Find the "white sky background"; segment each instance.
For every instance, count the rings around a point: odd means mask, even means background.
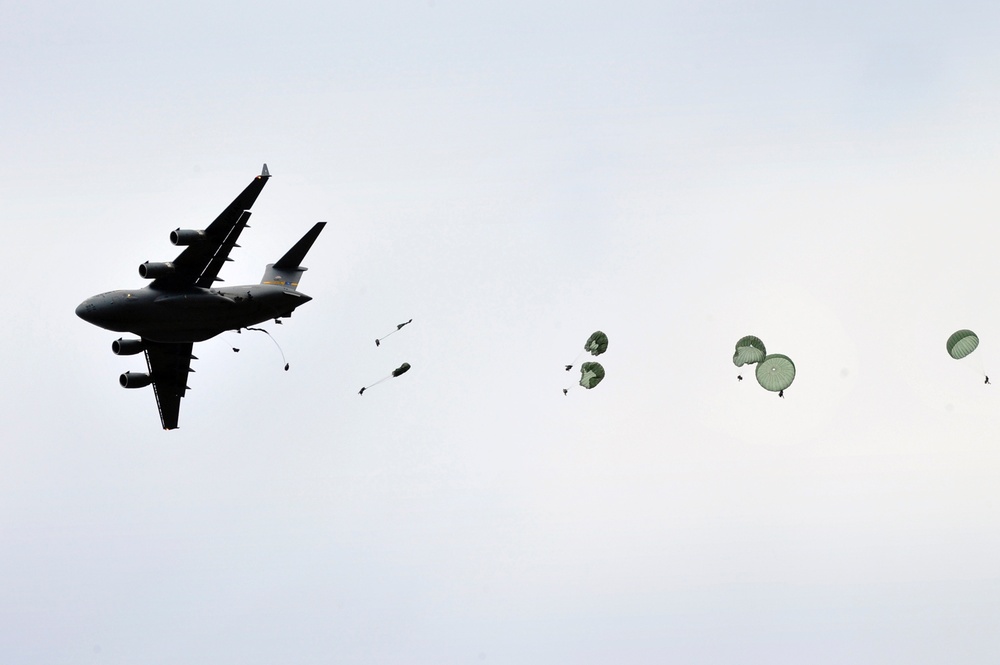
[[[12,663],[803,663],[995,663],[1000,655],[999,387],[983,386],[983,370],[1000,376],[1000,315],[996,310],[996,175],[1000,169],[1000,8],[990,3],[792,3],[463,3],[435,0],[409,3],[6,3],[0,28],[0,195],[7,264],[6,380],[0,388],[0,660]],[[223,276],[230,283],[251,283],[318,219],[330,222],[310,253],[301,289],[315,299],[274,332],[292,369],[263,334],[228,335],[199,345],[178,431],[161,432],[151,391],[122,391],[116,376],[145,362],[111,355],[112,334],[76,319],[74,306],[93,293],[141,285],[138,263],[175,258],[169,230],[207,226],[267,161],[273,175]],[[795,360],[799,374],[783,400],[736,376],[732,344],[748,333]],[[609,333],[605,383],[563,396],[567,364],[595,328]],[[980,333],[981,348],[959,363],[943,351],[949,333],[966,326]],[[356,395],[405,360],[410,373]],[[415,321],[376,349],[372,340],[411,316]]]

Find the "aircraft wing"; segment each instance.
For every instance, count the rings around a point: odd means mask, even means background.
[[[190,371],[190,361],[195,358],[192,354],[193,343],[161,343],[144,339],[145,354],[163,429],[177,429],[180,402],[187,389],[187,378]]]
[[[155,288],[180,289],[194,287],[210,288],[216,281],[223,281],[217,277],[225,262],[229,261],[229,253],[234,248],[243,229],[247,227],[251,208],[270,176],[265,163],[261,173],[243,191],[204,231],[204,236],[194,243],[186,247],[174,262],[174,273],[155,279],[150,285]]]

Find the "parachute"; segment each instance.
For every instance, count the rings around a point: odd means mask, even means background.
[[[363,395],[366,390],[391,378],[397,377],[407,372],[411,368],[410,363],[404,362],[397,368],[390,373],[390,374],[367,386],[362,387],[359,391],[358,395]]]
[[[289,370],[290,366],[285,357],[283,351],[278,343],[267,329],[252,327],[246,327],[246,330],[251,331],[255,331],[265,333],[271,340],[278,349],[283,361],[285,371]],[[237,347],[231,347],[234,352],[239,353],[240,349]],[[236,329],[237,334],[241,334],[241,329]],[[280,323],[280,320],[276,320],[276,323]]]
[[[971,330],[964,329],[955,332],[947,340],[946,347],[949,354],[953,359],[961,359],[975,351],[979,344],[979,337]]]
[[[391,378],[398,377],[407,372],[411,367],[409,363],[404,362],[390,373],[377,381],[367,386],[362,387],[359,391],[358,395],[363,395],[366,390]],[[393,330],[379,338],[374,339],[376,347],[380,346],[382,340],[400,330],[411,323],[413,320],[412,318],[404,322],[397,324]]]
[[[766,356],[757,364],[756,377],[759,384],[768,391],[781,393],[791,385],[795,376],[795,366],[791,359],[781,354],[772,354]]]
[[[581,365],[581,376],[579,385],[587,389],[591,389],[601,382],[605,376],[605,370],[599,362],[586,362]],[[598,329],[589,336],[583,346],[583,350],[574,361],[574,363],[587,352],[596,357],[602,354],[608,349],[608,336]],[[574,364],[567,364],[564,369],[568,371],[573,368]],[[568,394],[569,388],[563,388],[563,395]]]
[[[733,358],[733,362],[739,368],[745,364],[755,364],[763,360],[766,355],[766,351],[764,343],[757,337],[752,335],[748,335],[740,339],[736,344],[736,349]]]
[[[595,387],[602,381],[605,376],[605,371],[602,365],[597,362],[586,362],[581,365],[581,377],[579,385],[587,389],[591,389]]]
[[[599,330],[591,334],[586,341],[583,347],[584,352],[596,356],[603,354],[608,349],[608,338],[606,334]],[[578,358],[584,354],[580,353],[574,361],[574,364],[569,364],[564,367],[566,371],[571,370]]]
[[[382,340],[398,331],[413,321],[412,318],[407,321],[399,324],[397,324],[396,328],[388,333],[379,338],[376,338],[375,343],[376,347],[380,346]]]

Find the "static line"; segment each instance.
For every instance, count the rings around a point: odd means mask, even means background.
[[[283,351],[280,346],[270,333],[270,332],[263,328],[247,327],[246,329],[249,331],[257,331],[265,333],[268,336],[278,349],[284,363],[284,370],[288,371],[290,367],[284,356]]]

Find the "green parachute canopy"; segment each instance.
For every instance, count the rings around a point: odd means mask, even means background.
[[[789,387],[793,382],[796,370],[793,362],[787,356],[779,354],[772,354],[765,357],[757,364],[756,375],[759,384],[768,391],[779,392]]]
[[[579,385],[587,389],[592,389],[602,381],[605,376],[605,371],[602,365],[596,362],[586,362],[581,365],[581,377]]]
[[[572,363],[565,365],[565,370],[570,371],[580,357],[589,352],[591,355],[596,356],[603,354],[607,349],[608,345],[608,338],[606,334],[599,330],[591,334],[583,346],[583,352],[579,353]]]
[[[948,339],[946,345],[947,350],[950,356],[955,359],[960,359],[972,353],[979,346],[979,337],[971,330],[964,329],[954,332]]]
[[[598,330],[591,334],[584,345],[584,350],[595,356],[602,354],[607,350],[608,344],[608,338],[606,334]]]
[[[739,368],[745,364],[752,364],[759,363],[766,355],[766,350],[764,344],[758,337],[750,335],[742,338],[736,343],[736,350],[733,357],[733,362]]]

